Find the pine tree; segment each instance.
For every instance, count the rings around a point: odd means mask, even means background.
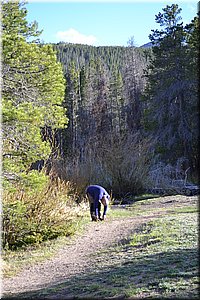
[[[79,95],[79,73],[77,69],[76,68],[75,63],[76,62],[72,61],[68,68],[68,70],[65,76],[66,78],[66,87],[65,104],[64,104],[67,108],[69,123],[67,131],[67,136],[69,151],[74,152],[77,144],[77,139],[78,131],[77,133],[78,127],[78,122],[77,118]]]
[[[51,149],[48,141],[42,140],[41,129],[47,126],[53,129],[65,126],[67,122],[62,105],[65,89],[65,83],[61,66],[57,61],[56,55],[51,46],[47,45],[42,46],[36,39],[40,33],[37,29],[37,23],[29,24],[26,20],[27,11],[24,2],[18,1],[13,2],[7,1],[3,1],[2,6],[2,52],[3,56],[2,67],[3,86],[2,87],[2,109],[3,131],[3,173],[13,173],[21,176],[23,172],[26,172],[32,162],[38,159],[46,159],[50,153]]]
[[[178,5],[172,4],[171,6],[167,5],[163,10],[163,13],[159,13],[156,17],[156,21],[164,29],[160,30],[152,30],[152,34],[150,35],[150,39],[153,44],[153,57],[148,73],[148,85],[146,89],[146,112],[147,128],[155,138],[157,142],[157,153],[159,153],[162,159],[168,162],[175,163],[177,159],[182,157],[186,160],[190,157],[192,136],[193,135],[190,122],[191,116],[188,110],[191,104],[190,101],[192,94],[190,79],[187,72],[188,67],[188,63],[187,59],[189,52],[188,46],[186,42],[186,34],[182,23],[178,22],[182,19],[179,15],[181,11]]]
[[[118,137],[124,133],[126,128],[125,111],[123,93],[123,82],[121,73],[116,67],[115,69],[112,73],[110,80],[110,85],[109,89],[110,97],[109,95],[111,110],[112,130],[112,135],[118,136]]]
[[[185,26],[186,34],[186,39],[188,47],[186,61],[187,59],[187,77],[189,78],[189,82],[187,92],[190,99],[190,104],[188,107],[188,113],[190,117],[189,120],[189,125],[192,131],[191,144],[190,161],[192,170],[197,172],[198,177],[199,167],[199,122],[200,118],[199,103],[199,70],[198,66],[199,62],[199,43],[200,29],[200,25],[199,12],[198,17],[194,17],[190,24]]]

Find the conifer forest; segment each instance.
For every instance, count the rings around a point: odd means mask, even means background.
[[[181,20],[181,7],[176,4],[167,5],[156,15],[155,22],[160,25],[160,30],[150,30],[149,37],[151,43],[150,47],[137,47],[131,42],[124,46],[92,46],[60,42],[56,44],[46,44],[40,41],[40,25],[34,20],[30,25],[26,19],[27,11],[24,1],[11,1],[2,0],[2,140],[2,183],[4,191],[3,200],[3,246],[10,248],[55,237],[70,229],[71,219],[63,208],[67,199],[69,207],[82,202],[87,184],[99,184],[103,186],[116,197],[146,193],[159,182],[164,185],[170,179],[183,179],[187,171],[188,181],[198,184],[199,155],[198,143],[199,135],[198,76],[199,20],[198,13],[191,22],[184,26]],[[53,199],[47,203],[46,198]],[[13,225],[16,231],[13,236]]]

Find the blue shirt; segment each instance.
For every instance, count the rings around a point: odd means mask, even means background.
[[[95,215],[98,216],[98,209],[99,201],[104,197],[106,197],[109,201],[110,197],[106,190],[102,187],[98,185],[91,185],[87,187],[86,192],[86,193],[90,195],[94,201],[94,205]],[[105,217],[107,210],[108,206],[106,205],[105,204],[103,214]]]

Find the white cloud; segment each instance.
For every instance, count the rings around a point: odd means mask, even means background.
[[[97,38],[95,36],[91,35],[86,35],[82,34],[76,30],[72,28],[71,28],[66,31],[61,31],[57,32],[56,36],[59,41],[61,41],[71,43],[75,43],[84,44],[93,45],[97,40]]]

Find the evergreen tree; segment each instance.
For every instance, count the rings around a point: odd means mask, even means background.
[[[23,172],[26,172],[31,163],[38,159],[46,159],[49,155],[51,151],[49,142],[45,139],[42,140],[41,129],[47,127],[54,129],[65,126],[67,122],[62,105],[65,89],[65,83],[61,66],[57,61],[56,55],[51,46],[47,45],[42,46],[36,39],[40,33],[37,28],[37,23],[28,24],[26,20],[27,11],[24,2],[18,1],[13,2],[7,1],[3,1],[2,6],[2,75],[3,79],[2,94],[3,145],[3,170],[4,174],[10,173],[22,176]]]
[[[187,64],[187,77],[189,82],[187,92],[190,99],[190,104],[188,108],[188,114],[190,114],[190,127],[192,132],[191,143],[191,149],[190,156],[191,168],[198,173],[199,167],[199,122],[200,118],[199,103],[199,68],[197,67],[199,63],[199,47],[200,25],[199,12],[198,17],[194,17],[190,24],[186,25],[185,30],[186,28],[186,39],[188,47],[187,50],[187,55],[186,59],[188,63]]]
[[[78,144],[80,156],[80,160],[83,160],[84,158],[85,149],[89,139],[90,139],[90,125],[92,118],[89,107],[89,103],[90,99],[88,89],[89,85],[88,78],[88,67],[87,69],[84,65],[80,70],[79,75],[79,101],[78,114],[79,134]]]
[[[112,75],[110,81],[110,85],[109,89],[110,95],[109,99],[110,99],[111,110],[112,130],[112,134],[119,137],[123,133],[124,133],[126,128],[125,123],[126,122],[125,117],[125,111],[123,93],[123,82],[121,72],[116,68],[112,73]]]
[[[150,39],[153,44],[153,58],[150,65],[148,73],[148,85],[146,89],[146,94],[145,98],[147,127],[155,138],[157,142],[157,153],[167,162],[175,163],[177,159],[182,157],[186,160],[190,158],[193,131],[191,124],[192,115],[190,110],[191,104],[191,96],[194,100],[193,103],[197,100],[191,88],[191,83],[187,72],[189,63],[187,59],[189,53],[189,49],[186,40],[186,33],[182,23],[180,23],[181,18],[179,15],[181,11],[178,5],[172,4],[171,6],[167,5],[163,10],[163,13],[159,13],[156,17],[156,21],[164,29],[160,30],[152,30],[152,34],[150,35]]]
[[[76,62],[72,61],[68,68],[66,75],[65,74],[66,80],[66,87],[65,104],[64,104],[67,108],[69,121],[68,130],[67,129],[68,134],[67,141],[68,139],[69,148],[72,152],[76,150],[75,149],[77,144],[77,136],[78,122],[77,117],[78,107],[79,87],[79,74],[77,70],[76,69],[75,63]]]

